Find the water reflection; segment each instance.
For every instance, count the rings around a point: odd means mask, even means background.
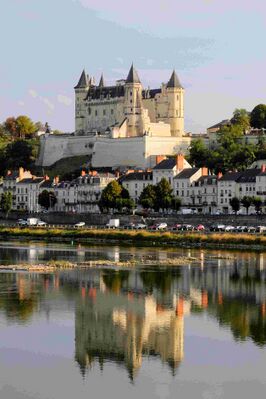
[[[103,269],[77,270],[46,274],[0,273],[0,320],[29,326],[36,315],[48,315],[51,310],[57,311],[59,315],[65,306],[75,315],[75,359],[84,377],[96,362],[103,370],[106,363],[112,362],[125,368],[132,381],[140,370],[145,357],[149,360],[160,358],[162,363],[167,364],[173,376],[183,362],[185,350],[186,318],[208,316],[223,328],[229,329],[235,341],[244,341],[248,339],[260,348],[266,345],[266,292],[265,287],[266,277],[263,254],[242,254],[238,256],[223,253],[223,257],[217,254],[202,251],[198,251],[197,262],[193,261],[186,267],[141,267],[130,270],[113,270]],[[132,253],[123,252],[119,256],[131,256]],[[162,256],[173,256],[172,252],[164,252]],[[149,258],[152,253],[145,253]]]

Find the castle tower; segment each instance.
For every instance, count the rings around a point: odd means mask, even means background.
[[[77,85],[74,87],[75,93],[75,131],[84,131],[85,129],[84,123],[85,119],[85,105],[83,100],[85,99],[88,90],[90,85],[89,84],[89,77],[86,73],[85,70],[83,70]]]
[[[167,84],[166,89],[168,100],[169,107],[168,110],[168,119],[170,124],[171,130],[171,135],[173,136],[182,137],[184,134],[184,104],[183,100],[184,94],[184,90],[181,85],[175,70],[174,70]]]
[[[137,72],[132,64],[125,83],[124,113],[127,120],[127,127],[128,125],[127,134],[130,137],[143,135],[143,118],[142,111],[143,113],[142,98],[142,86]]]

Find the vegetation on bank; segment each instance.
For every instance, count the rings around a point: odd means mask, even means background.
[[[79,240],[84,241],[99,240],[111,243],[113,241],[123,243],[150,245],[196,245],[203,246],[208,244],[219,247],[226,245],[232,248],[241,246],[254,247],[266,247],[266,236],[249,234],[212,233],[208,234],[196,232],[183,232],[181,233],[165,232],[134,231],[97,229],[98,230],[80,229],[67,230],[61,229],[31,228],[0,227],[0,238],[5,239],[11,238],[46,239],[52,239],[59,238],[63,241]]]

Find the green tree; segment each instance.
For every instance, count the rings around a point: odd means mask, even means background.
[[[120,184],[115,180],[114,180],[108,184],[104,189],[102,192],[100,200],[98,204],[101,210],[101,211],[106,210],[113,209],[117,209],[117,206],[121,206],[118,204],[122,204],[117,199],[121,198],[122,188]]]
[[[235,214],[239,211],[240,207],[240,200],[236,197],[234,197],[230,199],[230,205],[235,213]]]
[[[27,136],[31,136],[32,134],[36,132],[36,126],[33,122],[28,116],[22,115],[20,116],[18,116],[16,120],[16,125],[18,137],[21,139],[23,139]]]
[[[167,178],[162,178],[160,182],[156,184],[155,189],[156,195],[155,206],[155,210],[164,209],[162,210],[171,208],[172,203],[173,199],[173,193],[172,195],[173,190],[170,184],[166,179]]]
[[[57,202],[57,199],[53,191],[44,190],[39,194],[38,199],[38,204],[46,209],[53,208]]]
[[[254,197],[253,200],[253,204],[255,208],[257,214],[261,212],[261,210],[263,203],[262,199],[259,197]]]
[[[32,146],[27,142],[23,140],[18,140],[9,144],[8,144],[5,150],[5,155],[7,166],[10,169],[16,169],[20,167],[27,168],[28,168],[31,163],[33,159],[32,154]]]
[[[173,197],[172,200],[172,209],[174,209],[177,213],[181,207],[181,205],[182,203],[180,198],[178,197]]]
[[[206,160],[208,157],[208,150],[204,143],[201,139],[196,139],[192,141],[189,151],[189,155],[188,160],[189,162],[197,167],[201,167],[206,165]]]
[[[231,123],[234,125],[238,125],[242,127],[245,130],[250,127],[250,116],[249,112],[245,109],[235,109],[233,116],[231,119]]]
[[[1,197],[1,207],[2,211],[6,214],[6,218],[7,217],[12,208],[12,192],[8,191],[4,193],[3,193]]]
[[[251,112],[250,119],[250,123],[253,128],[266,128],[266,104],[258,104]]]
[[[246,210],[247,215],[248,213],[249,207],[251,206],[253,202],[253,198],[249,196],[245,196],[241,199],[241,203]]]
[[[155,186],[154,186],[150,184],[145,187],[140,195],[139,200],[139,204],[145,209],[154,209],[156,200],[156,193]]]

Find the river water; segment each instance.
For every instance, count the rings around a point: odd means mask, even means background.
[[[0,399],[12,399],[111,398],[208,398],[266,398],[266,254],[260,253],[213,251],[181,249],[164,250],[156,248],[94,247],[55,244],[10,242],[0,244],[0,264],[39,263],[53,259],[64,259],[73,261],[104,260],[121,261],[129,259],[165,260],[181,256],[192,257],[185,266],[137,266],[131,269],[99,267],[86,270],[69,270],[52,273],[0,272]]]

